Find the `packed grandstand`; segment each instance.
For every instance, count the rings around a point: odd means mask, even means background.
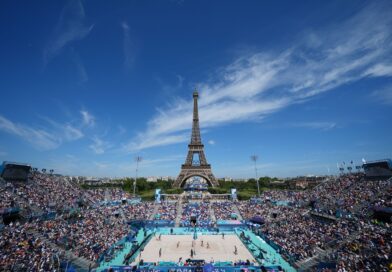
[[[221,268],[225,271],[234,271],[238,268],[259,271],[390,271],[392,263],[392,232],[391,225],[392,194],[391,179],[369,179],[362,173],[350,173],[328,180],[309,190],[295,191],[282,190],[262,192],[261,196],[244,201],[216,198],[204,190],[196,197],[184,197],[187,193],[158,201],[143,201],[118,188],[83,189],[69,177],[40,172],[34,169],[25,180],[0,179],[0,209],[2,214],[0,248],[0,271],[124,271],[125,267],[137,271],[167,271],[186,266],[191,271],[203,271],[197,268],[217,267],[216,259],[201,260],[187,256],[175,262],[144,262],[141,256],[143,249],[159,228],[166,229],[171,234],[182,231],[196,235],[196,231],[218,235],[226,232],[237,234],[252,255],[252,259],[229,261]],[[268,253],[260,247],[265,244],[269,246],[275,257],[267,258]],[[250,234],[263,242],[259,247],[251,242]],[[120,264],[112,265],[122,253]]]

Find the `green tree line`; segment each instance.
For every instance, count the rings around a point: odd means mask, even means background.
[[[251,178],[246,181],[229,181],[219,180],[219,187],[211,187],[207,190],[213,194],[226,194],[230,193],[230,189],[235,188],[237,189],[238,198],[241,200],[248,199],[257,194],[257,183],[255,179]],[[155,189],[161,189],[162,193],[175,194],[183,193],[183,189],[179,188],[172,188],[173,180],[166,181],[162,180],[157,180],[157,182],[147,182],[146,178],[141,177],[137,179],[136,188],[136,194],[140,195],[143,199],[150,200],[154,199]],[[129,192],[133,193],[133,186],[134,178],[126,178],[114,180],[110,183],[93,185],[82,185],[82,187],[86,189],[93,188],[113,188],[117,187]],[[279,178],[266,176],[259,179],[260,190],[277,189],[286,189],[286,184],[276,183]]]

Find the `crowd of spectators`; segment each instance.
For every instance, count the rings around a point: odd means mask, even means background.
[[[60,271],[60,262],[63,251],[58,248],[52,248],[44,241],[34,236],[31,232],[33,230],[38,231],[38,226],[33,223],[18,224],[20,223],[12,223],[5,226],[1,232],[0,239],[0,271]]]
[[[251,199],[251,200],[237,202],[237,207],[243,219],[250,219],[256,215],[260,216],[265,217],[269,214],[270,211],[268,209],[264,209],[264,202],[259,201],[255,199]]]
[[[369,211],[372,210],[373,206],[392,207],[392,180],[370,180],[365,178],[363,174],[359,173],[343,175],[335,179],[330,179],[320,184],[314,188],[306,191],[294,191],[286,190],[266,191],[261,194],[260,199],[263,202],[269,202],[277,203],[281,202],[296,207],[311,207],[314,211],[337,217],[341,217],[350,218],[354,217],[361,218],[369,216]]]
[[[261,200],[266,201],[284,202],[291,203],[296,203],[301,202],[301,201],[306,193],[302,191],[279,190],[270,190],[268,191],[264,191],[261,195]]]
[[[191,224],[190,220],[192,216],[195,216],[197,221],[197,225],[200,226],[206,227],[211,225],[212,221],[211,222],[210,216],[209,203],[201,202],[196,202],[192,203],[189,203],[185,204],[182,211],[181,220],[181,225],[187,227],[191,226]]]
[[[321,184],[306,194],[306,200],[311,201],[315,210],[335,216],[344,217],[362,217],[372,206],[376,202],[384,200],[383,195],[387,197],[386,193],[391,192],[391,181],[385,180],[370,180],[366,179],[361,174],[344,175],[336,179]]]
[[[306,259],[315,255],[320,249],[326,252],[333,252],[329,255],[329,259],[338,263],[338,271],[387,271],[387,267],[391,264],[392,231],[390,225],[373,220],[371,216],[373,207],[391,207],[391,180],[367,180],[361,175],[343,175],[335,180],[330,180],[309,191],[272,191],[264,192],[260,199],[238,202],[237,206],[243,218],[250,219],[256,216],[263,217],[264,223],[257,232],[268,240],[277,245],[286,259],[296,262]],[[277,205],[276,201],[286,202],[291,205]],[[316,217],[312,215],[311,210],[319,212]],[[320,213],[331,217],[319,217]]]
[[[84,258],[90,261],[97,261],[101,254],[131,231],[126,222],[132,219],[149,219],[154,211],[154,203],[150,202],[130,203],[120,201],[119,205],[99,205],[104,200],[123,200],[131,196],[120,189],[104,189],[84,190],[74,185],[63,177],[34,172],[28,181],[3,184],[0,189],[1,195],[0,210],[15,207],[33,207],[33,211],[39,211],[43,214],[53,212],[57,215],[53,218],[41,217],[27,217],[27,223],[19,223],[19,220],[5,226],[1,229],[0,250],[0,271],[57,271],[61,261],[63,250],[71,250],[75,256]]]
[[[239,202],[238,207],[243,217],[250,219],[255,216],[259,216],[264,219],[264,223],[260,229],[260,233],[276,244],[282,249],[282,253],[289,259],[293,261],[298,261],[313,256],[317,247],[321,248],[325,248],[327,244],[335,240],[343,237],[349,234],[354,230],[349,222],[334,221],[336,222],[324,222],[314,219],[306,214],[306,210],[287,206],[279,206],[268,203],[258,203],[253,201]]]
[[[292,258],[296,261],[312,257],[316,252],[316,248],[326,249],[327,245],[337,240],[341,240],[355,231],[355,226],[349,222],[343,221],[338,221],[326,222],[319,220],[317,220],[308,215],[304,215],[299,211],[289,207],[283,207],[279,209],[284,213],[279,213],[276,217],[272,216],[261,229],[262,233],[269,239],[273,241],[283,249],[283,252],[288,259]]]
[[[143,220],[148,220],[153,215],[154,209],[154,205],[156,205],[152,202],[141,202],[139,203],[135,203],[131,205],[126,205],[121,207],[123,208],[120,210],[125,217],[127,221],[136,219]]]
[[[65,179],[61,177],[34,172],[28,182],[22,182],[13,184],[13,193],[18,196],[19,200],[26,203],[42,212],[56,211],[61,212],[74,208],[78,205],[78,201],[82,198],[82,192],[80,189],[73,186]]]
[[[17,201],[16,196],[4,188],[0,190],[1,199],[0,197],[0,211],[10,208],[16,207],[18,202]]]
[[[212,205],[212,209],[213,209],[216,220],[228,220],[232,219],[232,214],[235,213],[234,208],[234,203],[231,201],[221,201],[219,202],[213,202]]]
[[[113,201],[120,201],[124,199],[129,199],[133,196],[129,193],[124,191],[120,188],[110,188],[112,189],[104,188],[97,188],[95,189],[90,189],[85,191],[85,195],[83,195],[93,202]]]
[[[338,271],[387,271],[388,267],[392,264],[391,257],[392,248],[391,235],[392,235],[391,230],[372,224],[363,224],[361,232],[354,235],[354,239],[341,244],[338,249],[329,255],[329,259],[337,262],[337,267]]]
[[[56,218],[55,220],[41,221],[40,224],[41,233],[48,239],[54,243],[64,248],[71,249],[76,256],[83,257],[92,261],[96,261],[102,253],[123,237],[129,232],[129,228],[126,223],[117,211],[117,207],[113,206],[94,208],[84,210],[73,217],[65,219],[63,218]]]
[[[177,215],[177,202],[162,202],[159,206],[157,213],[157,217],[155,218],[162,220],[169,220],[173,221],[176,219]]]

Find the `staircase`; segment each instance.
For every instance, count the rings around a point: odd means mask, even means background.
[[[241,221],[243,220],[242,216],[236,204],[234,202],[233,205],[233,209],[234,211],[237,215],[238,216],[237,219]]]
[[[73,181],[71,180],[73,179],[67,179],[66,181],[72,186],[76,188],[80,188],[80,186],[77,182]]]
[[[75,266],[79,268],[83,271],[89,271],[89,268],[94,268],[96,265],[96,263],[90,261],[85,258],[81,257],[78,257],[75,255],[69,250],[67,251],[66,251],[64,255],[67,260]]]
[[[120,213],[119,213],[124,223],[125,221],[125,223],[128,222],[128,219],[125,214],[123,209],[120,209]]]
[[[212,207],[212,202],[210,202],[209,205],[209,211],[210,217],[213,222],[216,222],[216,217],[214,211],[214,209]]]
[[[155,215],[157,214],[159,207],[160,204],[159,203],[155,203],[153,212],[152,213],[150,217],[149,216],[149,220],[153,220],[155,219]]]
[[[297,262],[296,265],[298,267],[298,271],[309,271],[312,267],[316,266],[319,262],[325,260],[327,256],[328,256],[332,253],[333,253],[343,246],[344,246],[348,243],[354,240],[360,232],[358,231],[351,234],[345,239],[341,242],[340,242],[338,246],[334,247],[330,247],[325,250],[322,249],[318,247],[315,248],[315,252],[316,251],[314,256],[305,260]],[[335,240],[330,243],[329,244],[334,244]],[[328,247],[328,243],[327,246]]]
[[[177,215],[175,221],[175,227],[179,227],[180,226],[180,222],[182,214],[182,209],[183,211],[182,204],[182,198],[180,197],[177,203]]]
[[[95,268],[96,264],[95,262],[90,261],[83,257],[79,257],[73,254],[70,250],[66,250],[64,254],[65,259],[67,260],[82,271],[88,271],[90,267],[91,268]],[[40,233],[34,230],[29,230],[28,233],[32,234],[34,237],[40,239],[40,240],[45,242],[45,244],[51,248],[58,250],[64,250],[49,240]]]
[[[315,254],[314,256],[298,262],[296,264],[297,268],[298,266],[298,271],[308,271],[314,266],[318,264],[321,258],[327,255],[327,251],[324,250],[318,247],[316,247],[315,250]]]

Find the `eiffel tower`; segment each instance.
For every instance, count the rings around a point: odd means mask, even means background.
[[[198,108],[198,93],[196,89],[193,93],[194,106],[193,111],[193,120],[191,140],[190,144],[188,146],[188,152],[187,157],[185,163],[181,167],[181,171],[174,183],[174,187],[182,187],[187,179],[194,176],[199,176],[203,178],[207,181],[210,186],[214,187],[219,185],[212,172],[210,163],[208,165],[204,152],[204,146],[201,140],[199,123]]]

